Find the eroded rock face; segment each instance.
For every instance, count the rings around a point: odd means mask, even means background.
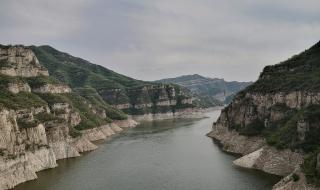
[[[9,83],[8,86],[8,91],[10,91],[12,93],[16,94],[20,92],[31,92],[31,90],[30,86],[26,83]]]
[[[293,172],[297,166],[303,163],[303,156],[300,154],[293,152],[290,150],[278,150],[274,148],[267,146],[264,147],[256,151],[242,157],[234,161],[233,163],[237,166],[243,167],[251,169],[258,169],[267,173],[268,173],[280,176],[286,176]]]
[[[137,126],[138,124],[135,120],[129,119],[125,120],[116,120],[112,122],[122,128],[133,128]]]
[[[73,139],[72,143],[70,144],[80,153],[91,151],[92,151],[98,148],[96,145],[95,145],[89,140],[83,136]]]
[[[19,128],[16,121],[17,116],[15,112],[4,109],[1,109],[0,114],[0,145],[1,149],[0,164],[0,189],[9,189],[20,183],[37,178],[35,171],[36,172],[45,169],[57,167],[55,155],[52,150],[48,146],[45,130],[43,124],[33,128]]]
[[[225,125],[225,121],[223,122],[223,114],[219,121],[223,123],[219,123],[214,124],[213,130],[208,134],[208,136],[213,138],[219,142],[222,146],[223,150],[227,152],[239,154],[244,155],[251,153],[261,148],[266,145],[266,144],[265,140],[259,137],[249,137],[241,135],[237,132],[233,130],[229,130]]]
[[[246,125],[252,123],[254,120],[259,119],[263,120],[267,118],[271,121],[276,121],[281,119],[285,117],[285,113],[281,111],[272,108],[278,105],[286,106],[289,109],[299,109],[311,105],[320,105],[320,93],[313,92],[297,91],[293,92],[280,92],[273,94],[246,93],[244,96],[237,96],[227,109],[223,110],[222,115],[222,120],[227,120],[224,118],[227,118],[229,128],[231,124],[236,125]],[[217,123],[221,122],[219,117],[219,119]]]
[[[303,163],[303,156],[300,151],[299,153],[290,150],[278,150],[267,145],[264,138],[257,136],[244,136],[239,134],[236,130],[237,128],[247,126],[258,120],[263,122],[265,128],[269,127],[270,123],[279,121],[287,116],[286,110],[299,110],[304,107],[311,105],[319,105],[320,94],[315,92],[294,91],[290,92],[264,93],[248,92],[245,94],[239,94],[229,106],[223,110],[216,123],[213,124],[212,130],[208,135],[221,143],[224,150],[230,152],[240,154],[244,156],[234,161],[235,165],[242,167],[261,170],[268,173],[286,177],[293,173],[297,167]],[[311,127],[308,121],[301,119],[296,122],[297,137],[301,143],[306,139],[306,134],[310,129]],[[285,178],[287,180],[274,188],[278,190],[283,189],[306,189],[311,188],[304,182],[299,183],[289,181]],[[305,179],[302,175],[302,181]]]
[[[57,117],[61,119],[67,124],[73,127],[77,125],[81,122],[81,118],[79,113],[72,110],[71,106],[67,103],[56,103],[51,106],[52,107],[52,111],[56,114]],[[56,123],[51,123],[50,126],[54,126],[55,124]]]
[[[129,89],[125,92],[121,89],[106,90],[100,93],[107,101],[111,103],[114,108],[120,109],[124,111],[133,115],[149,114],[151,112],[151,108],[155,108],[152,112],[159,113],[173,113],[175,109],[182,105],[186,107],[192,108],[195,98],[191,97],[191,95],[181,91],[177,92],[173,86],[169,85],[157,84],[159,85],[148,85],[141,87]],[[128,97],[123,97],[123,95],[126,96]]]
[[[91,141],[105,140],[106,139],[117,133],[119,133],[123,131],[125,129],[132,128],[136,127],[138,123],[135,121],[131,119],[127,119],[129,120],[123,120],[115,121],[107,125],[104,125],[100,127],[95,128],[82,131],[84,137]]]
[[[32,89],[33,92],[38,93],[47,93],[58,94],[67,93],[71,93],[71,88],[66,85],[57,85],[51,84],[48,84],[44,85],[40,87]]]
[[[69,127],[65,125],[62,124],[62,125],[54,127],[51,127],[46,129],[46,133],[48,138],[48,142],[50,146],[53,150],[56,156],[56,160],[63,159],[72,157],[76,157],[80,156],[79,152],[73,147],[69,144],[73,141],[69,135]]]
[[[316,190],[320,189],[310,184],[308,184],[305,176],[301,171],[300,167],[297,167],[293,172],[274,185],[272,190]],[[294,176],[296,176],[296,180],[295,181]]]
[[[38,60],[34,54],[29,48],[22,46],[1,46],[0,49],[0,73],[5,75],[12,76],[29,77],[44,76],[48,76],[49,74],[47,70],[42,66],[40,65]]]
[[[170,112],[153,114],[149,113],[151,114],[138,115],[130,116],[136,121],[151,121],[158,120],[175,119],[181,119],[192,118],[197,119],[206,117],[205,116],[203,110],[191,108],[187,108],[187,109],[176,110],[175,112]]]

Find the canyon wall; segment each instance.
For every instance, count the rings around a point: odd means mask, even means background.
[[[319,135],[320,129],[319,124],[320,96],[319,81],[317,77],[319,73],[320,43],[318,43],[308,50],[282,63],[272,66],[268,66],[264,69],[259,78],[256,82],[241,92],[237,94],[233,101],[229,106],[222,110],[221,114],[217,121],[213,124],[212,131],[207,135],[213,138],[219,143],[225,151],[242,155],[242,157],[234,161],[233,164],[240,167],[256,169],[272,174],[285,177],[273,188],[277,190],[295,190],[320,189],[315,185],[319,185],[318,177],[319,170],[317,166],[320,164],[319,153]]]

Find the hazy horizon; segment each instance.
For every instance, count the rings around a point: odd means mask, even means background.
[[[196,74],[212,78],[223,78],[228,81],[255,81],[262,70],[264,66],[278,63],[308,48],[320,40],[318,36],[320,29],[320,17],[317,10],[320,5],[320,1],[312,0],[301,1],[295,0],[264,0],[260,1],[248,0],[232,0],[225,2],[214,0],[107,0],[71,0],[67,1],[29,0],[14,1],[10,0],[2,0],[0,10],[0,44],[49,45],[59,50],[103,66],[116,72],[138,79],[150,81],[176,77],[181,75]]]

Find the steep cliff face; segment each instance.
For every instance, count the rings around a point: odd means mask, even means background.
[[[29,77],[33,77],[41,75],[45,76],[49,75],[47,70],[42,66],[40,65],[38,60],[32,51],[22,46],[0,46],[0,55],[1,59],[0,60],[1,66],[0,73],[6,75],[12,76]]]
[[[296,167],[302,166],[301,180],[298,185],[291,185],[295,183],[291,180],[281,183],[282,187],[278,184],[277,189],[290,187],[294,189],[298,189],[304,187],[303,189],[309,189],[303,174],[305,174],[309,182],[320,184],[317,167],[317,155],[319,155],[320,113],[320,91],[319,87],[320,61],[320,42],[304,52],[286,61],[274,66],[269,66],[264,69],[259,78],[259,80],[241,92],[237,94],[232,103],[222,111],[221,115],[217,121],[213,126],[213,130],[209,135],[222,143],[225,150],[242,154],[247,155],[233,163],[243,167],[259,169],[269,173],[285,176],[294,173]]]
[[[17,125],[17,114],[13,111],[2,108],[0,112],[0,130],[1,140],[0,145],[1,149],[0,164],[0,168],[1,172],[0,177],[0,189],[9,189],[20,183],[34,179],[37,177],[35,172],[50,168],[57,167],[55,154],[49,146],[44,126],[41,124],[31,128],[22,128]]]
[[[104,139],[127,128],[135,127],[138,124],[132,120],[127,120],[125,114],[98,100],[80,95],[77,90],[73,92],[70,87],[49,76],[47,70],[39,64],[37,58],[30,48],[22,46],[0,46],[0,85],[1,89],[0,96],[0,189],[10,189],[20,183],[37,178],[36,172],[46,169],[57,167],[56,160],[79,156],[83,152],[94,150],[98,147],[91,142],[94,141]]]
[[[80,58],[74,57],[66,53],[61,52],[49,46],[44,46],[36,47],[32,46],[31,48],[35,53],[40,61],[40,64],[46,67],[54,78],[67,84],[76,91],[81,91],[81,93],[87,97],[95,96],[95,99],[99,99],[100,102],[104,102],[131,115],[151,114],[171,112],[171,113],[182,109],[195,107],[194,98],[189,90],[185,90],[176,85],[167,85],[137,80],[119,74],[98,65],[93,64]]]

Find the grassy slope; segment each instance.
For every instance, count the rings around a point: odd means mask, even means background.
[[[249,87],[246,91],[255,92],[272,93],[280,91],[285,92],[293,91],[297,90],[314,91],[320,91],[320,42],[315,45],[309,49],[298,55],[296,55],[286,61],[279,64],[273,66],[269,66],[265,67],[258,81]]]
[[[143,87],[148,86],[160,87],[160,84],[136,80],[114,72],[101,66],[93,64],[80,58],[74,57],[66,53],[61,52],[49,46],[42,46],[38,47],[32,46],[32,50],[34,51],[40,62],[43,65],[48,69],[51,76],[69,85],[74,89],[78,89],[77,91],[80,92],[79,89],[91,89],[85,93],[80,93],[85,95],[95,102],[97,101],[104,102],[103,105],[108,107],[109,110],[116,114],[117,112],[111,108],[108,104],[124,104],[129,103],[133,105],[141,103],[152,103],[150,102],[157,94],[157,90],[147,92],[143,91]],[[129,109],[124,111],[131,114],[139,114],[153,112],[169,111],[174,109],[172,108],[166,108],[166,110],[162,110],[158,107],[153,107],[153,108],[146,110]]]
[[[149,83],[137,80],[136,80],[114,72],[99,65],[96,65],[89,62],[80,58],[74,57],[66,53],[60,52],[49,46],[43,46],[37,47],[33,46],[30,48],[34,51],[42,65],[44,65],[49,71],[50,75],[68,84],[72,87],[79,87],[90,86],[96,88],[123,88],[128,87],[141,86]]]

